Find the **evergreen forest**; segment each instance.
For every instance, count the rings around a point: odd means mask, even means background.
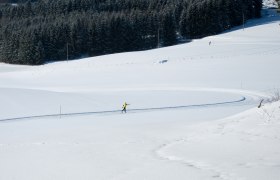
[[[58,61],[122,52],[143,50],[173,45],[191,39],[203,37],[216,34],[242,24],[249,19],[261,17],[262,0],[31,0],[0,0],[0,62],[15,64],[21,64],[38,65],[43,64],[49,61]]]

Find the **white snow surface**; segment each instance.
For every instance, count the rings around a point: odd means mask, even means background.
[[[278,8],[278,2],[277,4],[276,0],[263,0],[263,7],[266,8]]]
[[[280,17],[272,10],[265,10],[266,16],[260,19],[252,20],[245,24],[245,29],[239,27],[219,35],[204,38],[180,45],[145,51],[115,54],[77,60],[52,63],[40,66],[24,66],[0,64],[0,180],[114,180],[144,180],[178,180],[182,179],[199,180],[223,179],[228,180],[280,180],[280,101],[268,103],[280,90]],[[123,101],[130,103],[126,115],[120,112]],[[261,99],[266,100],[263,106],[257,108]]]

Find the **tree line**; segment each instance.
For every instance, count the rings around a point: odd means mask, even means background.
[[[108,54],[129,51],[144,50],[154,48],[158,46],[166,46],[173,45],[185,39],[200,38],[205,36],[217,34],[234,26],[240,25],[245,21],[252,18],[259,18],[262,5],[262,0],[36,0],[30,1],[21,0],[19,4],[0,3],[0,62],[35,65],[42,64],[48,61],[56,61]]]

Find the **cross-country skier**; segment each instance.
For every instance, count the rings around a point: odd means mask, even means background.
[[[128,105],[130,105],[125,102],[122,107],[122,113],[125,112],[126,113],[127,104]]]

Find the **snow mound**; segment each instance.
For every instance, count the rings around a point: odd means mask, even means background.
[[[279,179],[280,175],[279,167],[280,163],[279,148],[280,150],[280,118],[280,101],[265,105],[260,108],[254,108],[243,113],[212,123],[204,123],[198,126],[191,127],[192,131],[188,136],[172,141],[158,149],[157,152],[158,156],[166,160],[183,164],[205,171],[212,175],[212,177],[219,177],[223,179],[252,179],[256,180],[271,179]]]

